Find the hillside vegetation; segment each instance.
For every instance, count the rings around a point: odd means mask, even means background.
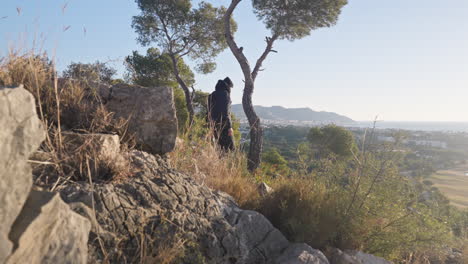
[[[214,143],[201,113],[193,126],[183,128],[175,151],[169,154],[169,161],[176,170],[192,176],[198,182],[231,195],[241,207],[262,213],[293,242],[304,242],[325,252],[332,248],[361,250],[400,263],[422,263],[426,260],[444,260],[447,256],[447,247],[463,248],[467,233],[467,215],[451,207],[440,197],[434,196],[430,202],[420,199],[422,191],[398,173],[398,156],[392,145],[375,145],[365,136],[361,142],[355,142],[351,133],[335,125],[311,131],[305,142],[299,146],[295,167],[291,169],[279,154],[270,153],[261,168],[251,175],[247,169],[244,152],[222,153]],[[89,91],[89,83],[71,83],[58,90],[56,75],[47,57],[30,54],[11,54],[9,58],[4,58],[0,67],[0,85],[10,85],[21,83],[37,97],[38,111],[48,130],[48,137],[40,148],[51,155],[52,166],[44,167],[56,177],[42,179],[53,189],[70,181],[85,181],[99,178],[108,181],[130,181],[133,168],[124,163],[107,162],[86,147],[81,154],[68,152],[60,130],[65,127],[78,131],[119,134],[126,148],[133,148],[135,144],[132,136],[128,134],[126,120],[109,118],[112,114],[95,105]],[[275,190],[262,197],[257,190],[258,184],[263,182],[271,186]],[[98,161],[99,169],[89,170],[89,161]],[[341,138],[343,142],[336,146],[336,137],[328,137],[331,133]],[[324,138],[316,142],[317,137]]]
[[[343,155],[347,152],[323,146],[321,152],[310,143],[305,143],[300,146],[293,168],[275,151],[265,153],[263,167],[253,175],[247,172],[243,155],[239,152],[218,156],[215,146],[207,144],[209,137],[195,140],[187,138],[171,156],[174,166],[193,175],[198,175],[211,187],[231,194],[243,207],[261,212],[277,227],[293,241],[305,242],[317,248],[326,250],[333,247],[360,250],[381,256],[399,263],[442,263],[447,256],[447,247],[464,248],[466,236],[466,214],[448,205],[446,198],[438,194],[433,196],[431,202],[420,199],[424,190],[407,178],[399,174],[398,166],[400,157],[393,150],[395,146],[383,146],[373,145],[364,140],[357,150],[353,144],[349,145],[351,156]],[[260,196],[255,190],[260,182],[266,182],[275,190],[267,196]]]

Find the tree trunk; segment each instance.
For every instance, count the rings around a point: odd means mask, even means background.
[[[191,127],[193,125],[195,113],[194,114],[194,109],[192,99],[192,95],[189,89],[186,85],[184,81],[182,79],[178,78],[177,79],[179,84],[182,88],[184,92],[185,96],[187,109],[189,113],[189,127]]]
[[[243,52],[242,48],[239,48],[233,37],[231,27],[231,18],[234,10],[240,2],[242,0],[232,0],[232,1],[225,14],[224,19],[225,35],[226,41],[231,51],[236,58],[242,70],[245,81],[243,100],[242,100],[244,111],[248,119],[250,127],[250,144],[248,156],[248,171],[253,172],[260,166],[263,144],[263,131],[260,120],[255,111],[252,102],[252,96],[254,89],[254,84],[255,78],[253,77],[252,70],[246,57]]]
[[[177,60],[174,54],[171,53],[170,56],[172,61],[174,74],[179,85],[183,90],[185,95],[187,109],[189,113],[189,128],[193,125],[195,113],[194,114],[194,109],[192,100],[192,96],[188,87],[185,82],[180,76]]]
[[[263,129],[261,125],[261,121],[254,109],[252,102],[252,96],[254,88],[254,83],[245,82],[244,93],[242,102],[244,111],[248,119],[250,128],[250,141],[248,157],[248,170],[251,172],[255,171],[259,166],[261,162],[261,156],[263,148]]]

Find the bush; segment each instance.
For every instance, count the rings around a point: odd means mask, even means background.
[[[282,155],[281,157],[281,155],[276,148],[272,148],[262,154],[262,162],[261,169],[263,173],[272,177],[285,176],[289,174],[290,170],[288,166],[288,163]]]
[[[275,227],[279,229],[290,239],[295,242],[305,242],[315,248],[323,248],[327,245],[334,244],[332,240],[336,240],[338,236],[338,232],[337,227],[342,224],[344,213],[344,201],[340,201],[341,197],[334,195],[321,183],[300,179],[288,179],[280,182],[276,182],[273,187],[275,190],[272,194],[261,200],[257,209],[269,219]]]
[[[39,164],[35,169],[36,176],[47,184],[53,184],[56,188],[58,183],[73,180],[87,180],[91,178],[111,179],[115,176],[121,177],[131,171],[128,165],[118,166],[112,160],[107,160],[97,154],[93,145],[85,141],[71,149],[64,137],[63,131],[71,131],[79,133],[95,133],[118,134],[125,148],[131,148],[134,144],[133,136],[127,133],[128,120],[113,118],[113,114],[105,109],[99,96],[99,85],[86,80],[74,80],[58,79],[53,63],[47,58],[46,54],[36,55],[32,53],[21,54],[17,53],[10,53],[8,57],[0,59],[0,86],[15,86],[23,84],[25,89],[32,93],[36,100],[38,114],[48,132],[45,140],[40,148],[47,160],[35,161]]]
[[[399,175],[388,153],[378,153],[360,153],[360,160],[354,160],[343,164],[331,163],[327,160],[318,163],[318,168],[308,175],[297,175],[271,182],[275,191],[258,202],[255,209],[262,213],[292,241],[307,243],[313,247],[325,250],[328,246],[343,249],[360,250],[392,260],[397,261],[410,252],[414,252],[441,247],[449,242],[451,235],[446,220],[435,215],[428,205],[419,202],[413,185]]]
[[[446,214],[436,210],[428,204],[419,201],[419,192],[413,184],[399,174],[397,169],[396,152],[384,149],[357,153],[355,158],[347,160],[340,159],[302,160],[313,162],[313,170],[292,171],[290,176],[273,178],[265,171],[260,170],[254,175],[247,173],[245,158],[243,152],[224,153],[217,148],[204,126],[195,126],[192,132],[178,143],[175,152],[171,153],[171,162],[175,168],[189,174],[214,189],[225,192],[234,197],[241,207],[262,212],[290,241],[307,243],[313,247],[324,250],[330,247],[363,251],[398,262],[407,256],[429,251],[442,250],[442,245],[449,245],[451,236]],[[261,198],[257,192],[258,182],[266,181],[275,190],[270,194]],[[284,164],[276,155],[269,153],[266,159],[272,163]]]

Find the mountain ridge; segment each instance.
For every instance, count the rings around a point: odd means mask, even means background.
[[[281,106],[273,106],[269,107],[261,106],[256,105],[258,106],[254,106],[255,110],[261,119],[275,121],[291,121],[306,122],[329,123],[343,123],[347,124],[357,122],[350,118],[343,115],[338,114],[334,112],[320,111],[315,111],[311,109],[306,107],[298,108],[288,108]],[[233,104],[232,107],[232,111],[241,121],[246,119],[246,117],[241,104]]]

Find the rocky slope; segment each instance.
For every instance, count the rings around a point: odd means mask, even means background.
[[[165,239],[156,240],[158,235],[169,237],[174,234],[180,234],[183,240],[195,245],[205,263],[295,263],[328,263],[322,253],[307,246],[292,244],[261,215],[255,212],[240,210],[227,194],[213,192],[208,188],[193,181],[189,176],[181,174],[170,168],[163,158],[139,151],[133,151],[129,155],[137,171],[132,179],[121,183],[85,184],[78,184],[67,186],[60,190],[63,199],[76,210],[90,219],[94,219],[94,212],[89,209],[95,208],[96,222],[91,233],[94,240],[90,245],[90,263],[101,262],[106,259],[112,262],[138,262],[146,257],[159,253],[151,250],[160,248]],[[135,254],[140,252],[142,242],[149,250],[145,255]],[[100,242],[107,248],[116,249],[110,252],[103,252]]]
[[[167,160],[159,155],[171,150],[175,141],[173,124],[175,115],[171,95],[164,88],[141,91],[140,87],[120,86],[111,88],[105,97],[106,104],[112,101],[112,89],[126,95],[119,96],[126,107],[116,107],[115,111],[132,118],[133,127],[142,148],[154,154],[136,150],[125,152],[119,151],[119,141],[116,135],[77,135],[64,133],[64,139],[73,149],[73,142],[91,138],[90,143],[98,152],[98,157],[106,157],[114,163],[122,163],[130,168],[126,178],[112,180],[99,178],[99,175],[78,181],[65,181],[53,193],[42,191],[32,185],[31,169],[27,163],[28,158],[44,138],[44,132],[35,110],[33,97],[23,88],[0,88],[0,126],[4,128],[0,133],[0,221],[0,263],[162,263],[169,258],[175,263],[224,263],[228,264],[273,263],[291,264],[354,263],[389,263],[384,260],[358,252],[336,252],[329,262],[323,253],[305,244],[291,243],[260,213],[240,209],[229,195],[212,190],[170,167]],[[159,140],[148,145],[143,140],[151,134]],[[162,105],[151,105],[150,100],[157,100]],[[142,109],[140,105],[146,105],[149,109]],[[38,160],[47,166],[48,162]],[[163,107],[166,103],[171,107]]]

